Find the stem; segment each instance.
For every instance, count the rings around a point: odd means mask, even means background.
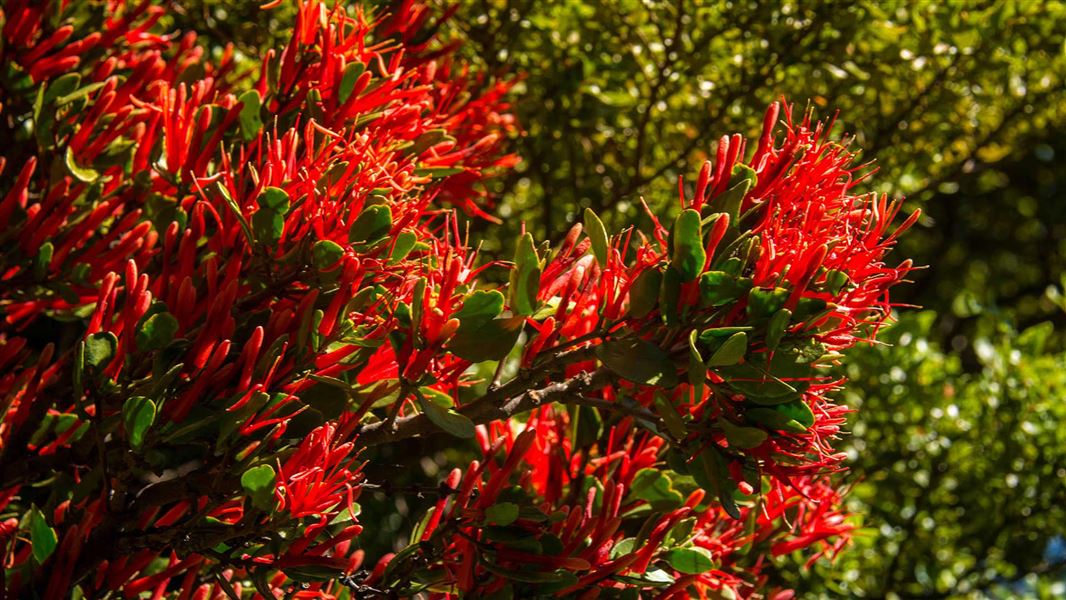
[[[458,408],[458,412],[478,424],[504,419],[554,401],[560,401],[580,395],[584,392],[606,383],[610,377],[610,372],[601,367],[595,371],[581,373],[563,381],[553,383],[538,389],[529,390],[533,374],[521,375],[494,391],[487,393],[473,402]],[[365,425],[356,442],[357,446],[366,447],[394,442],[439,431],[426,415],[419,414],[396,419],[389,428],[384,421]]]

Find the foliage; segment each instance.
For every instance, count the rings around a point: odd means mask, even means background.
[[[3,11],[4,168],[0,240],[0,383],[5,411],[0,437],[3,585],[8,595],[85,595],[370,597],[541,596],[605,597],[790,594],[772,584],[772,558],[803,551],[808,562],[840,550],[853,528],[830,476],[845,456],[833,448],[846,409],[832,400],[841,383],[825,370],[850,346],[873,335],[889,313],[888,290],[909,273],[909,261],[891,268],[883,257],[917,216],[895,226],[900,203],[851,190],[864,177],[854,155],[808,115],[771,103],[759,138],[727,137],[680,198],[680,214],[649,212],[645,229],[606,227],[593,211],[555,247],[524,232],[512,237],[513,261],[484,260],[460,224],[485,217],[485,179],[515,163],[499,146],[514,124],[502,97],[509,85],[473,74],[435,33],[439,16],[417,1],[398,2],[388,13],[299,1],[282,47],[266,51],[251,71],[228,50],[206,53],[191,33],[172,38],[159,32],[167,10],[154,4],[5,1]],[[474,448],[479,459],[454,463],[430,488],[396,486],[375,447],[410,455],[412,439],[436,436]],[[361,500],[379,517],[403,494],[436,496],[397,553],[361,548]]]
[[[860,411],[848,446],[850,479],[856,483],[847,503],[869,528],[856,533],[854,548],[829,567],[818,565],[809,575],[782,568],[793,581],[823,594],[882,598],[891,591],[903,597],[956,596],[980,593],[1003,597],[1026,594],[1054,597],[1052,585],[1063,577],[1066,561],[1060,548],[1066,519],[1062,491],[1066,485],[1066,411],[1061,400],[1066,390],[1066,354],[1044,351],[1052,327],[1047,322],[1019,333],[1000,331],[975,341],[982,369],[966,373],[960,360],[929,340],[934,313],[911,315],[881,336],[888,345],[857,347],[849,353],[847,401]]]

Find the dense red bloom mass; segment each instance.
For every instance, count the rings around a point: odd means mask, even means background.
[[[618,596],[628,589],[663,598],[788,595],[773,586],[773,558],[806,549],[812,560],[842,547],[851,528],[829,475],[841,465],[832,445],[847,410],[829,396],[842,383],[824,374],[841,350],[870,335],[889,314],[888,291],[910,268],[882,262],[900,229],[888,232],[900,205],[850,192],[860,180],[849,149],[828,137],[829,127],[772,106],[751,157],[741,136],[726,137],[682,200],[673,225],[610,236],[593,213],[547,256],[528,234],[517,240],[514,263],[480,260],[462,222],[490,216],[484,179],[516,162],[500,146],[515,125],[507,110],[508,83],[471,73],[434,34],[439,14],[412,0],[379,12],[300,0],[288,45],[266,54],[251,74],[227,51],[210,61],[194,36],[160,32],[165,9],[150,3],[5,0],[0,101],[8,127],[0,183],[0,398],[0,509],[12,517],[0,524],[1,586],[10,594],[150,594],[154,597],[301,597]],[[389,482],[369,481],[364,467],[373,447],[446,431],[479,458],[440,481],[437,500],[396,553],[367,557],[356,500]],[[485,268],[510,269],[506,287],[485,283]],[[498,363],[495,378],[482,382],[478,365]]]

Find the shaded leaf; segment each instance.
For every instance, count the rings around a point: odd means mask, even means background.
[[[516,343],[521,332],[525,319],[521,317],[491,319],[479,325],[460,327],[446,345],[447,349],[457,356],[471,362],[481,362],[489,360],[499,360],[507,356]]]
[[[510,308],[516,315],[525,316],[532,315],[536,310],[539,290],[541,270],[534,242],[531,234],[527,233],[520,237],[514,259],[515,265],[510,275]]]
[[[110,332],[100,332],[90,335],[85,341],[84,359],[86,365],[97,370],[101,369],[111,362],[116,352],[118,340],[115,335]]]
[[[733,365],[737,364],[744,356],[747,350],[747,334],[742,331],[733,334],[713,353],[706,363],[708,367],[717,367]]]
[[[671,235],[673,245],[671,266],[676,269],[682,281],[686,282],[695,279],[702,272],[706,258],[706,253],[703,244],[701,218],[698,211],[691,209],[686,209],[677,216]]]
[[[659,347],[641,338],[631,337],[622,339],[612,339],[595,348],[595,354],[609,369],[627,380],[648,385],[656,385],[669,388],[674,386],[678,383],[675,365]]]
[[[58,544],[58,538],[55,530],[51,528],[47,522],[43,513],[35,508],[30,512],[29,519],[29,527],[32,550],[33,557],[38,564],[43,564],[54,552]]]
[[[122,408],[123,423],[131,446],[135,449],[140,448],[148,431],[152,425],[156,416],[156,404],[151,400],[142,396],[133,396],[125,401]]]
[[[716,307],[725,305],[738,299],[748,292],[752,287],[752,280],[748,278],[740,278],[723,271],[709,271],[701,275],[700,284],[701,304],[705,306]]]
[[[391,210],[387,205],[375,204],[364,208],[360,214],[352,224],[349,230],[349,242],[354,243],[364,243],[376,241],[388,235],[392,226],[392,215]]]
[[[725,434],[730,446],[743,449],[747,449],[756,448],[766,441],[768,435],[764,430],[752,427],[739,426],[721,417],[717,422]]]
[[[591,242],[591,248],[596,259],[603,268],[607,265],[609,248],[609,239],[605,228],[602,222],[596,214],[590,208],[586,208],[584,212],[584,225],[589,238]]]
[[[701,547],[689,547],[685,548],[676,548],[670,551],[666,555],[666,560],[674,569],[682,573],[689,574],[698,574],[706,572],[712,569],[714,565],[713,559],[711,553],[707,550]]]
[[[509,502],[499,502],[486,508],[484,512],[485,522],[500,526],[507,526],[514,522],[519,517],[519,508],[516,504]]]
[[[135,337],[138,349],[145,351],[150,351],[162,349],[169,345],[173,340],[179,327],[177,319],[170,312],[162,312],[152,315],[141,323]]]
[[[257,90],[248,90],[239,97],[242,106],[239,116],[240,127],[243,139],[246,141],[250,141],[254,139],[262,129],[263,125],[260,112],[261,110],[262,100]]]
[[[320,240],[313,245],[312,250],[312,262],[316,269],[320,271],[326,271],[335,266],[344,254],[344,249],[337,243],[327,240]]]
[[[436,426],[455,437],[464,438],[473,438],[475,434],[475,425],[469,418],[453,410],[444,408],[433,402],[428,401],[423,396],[417,395],[419,406],[426,415]]]
[[[648,315],[655,307],[659,298],[659,294],[662,283],[662,274],[657,268],[648,268],[641,272],[629,289],[629,300],[628,315],[634,318],[642,318]]]
[[[276,473],[273,467],[267,464],[263,464],[246,470],[242,475],[240,481],[242,487],[246,492],[255,506],[265,511],[272,511],[275,506],[274,496]]]

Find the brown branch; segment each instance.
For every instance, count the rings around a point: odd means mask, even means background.
[[[478,425],[504,419],[554,401],[561,401],[575,397],[606,383],[611,376],[608,370],[601,368],[591,372],[584,372],[565,380],[553,383],[538,389],[528,389],[536,381],[528,374],[517,377],[506,384],[461,407],[456,410]],[[359,446],[366,447],[399,441],[440,431],[424,413],[398,419],[389,428],[384,421],[365,425],[356,442]]]

